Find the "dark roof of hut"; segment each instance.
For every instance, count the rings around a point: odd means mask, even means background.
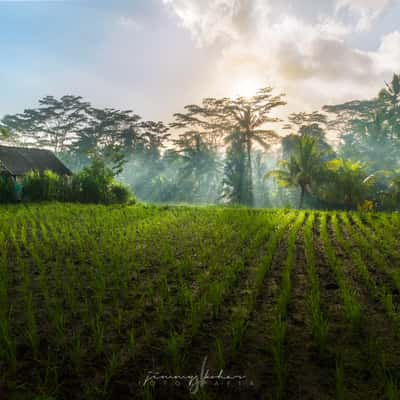
[[[0,145],[0,163],[7,172],[14,176],[24,175],[29,172],[34,170],[42,173],[46,170],[49,170],[59,175],[72,175],[72,173],[51,151],[42,149],[14,147],[4,146]]]

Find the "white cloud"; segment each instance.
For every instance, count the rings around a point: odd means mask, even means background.
[[[200,1],[192,0],[163,0],[164,3],[170,7],[179,18],[183,26],[192,32],[199,44],[204,45],[213,43],[216,39],[232,38],[236,38],[253,29],[252,23],[255,16],[254,14],[258,8],[257,4],[260,0],[204,0]],[[264,6],[261,11],[266,12],[268,6]]]
[[[314,8],[295,9],[294,3],[288,0],[162,0],[178,17],[182,25],[188,29],[199,43],[205,46],[213,44],[221,47],[221,56],[217,62],[215,85],[223,86],[229,85],[228,81],[248,75],[258,77],[259,81],[265,84],[271,84],[288,93],[288,99],[300,105],[313,107],[320,106],[331,101],[343,101],[353,97],[374,95],[386,78],[400,67],[400,32],[394,32],[383,37],[380,47],[374,51],[361,50],[349,44],[349,39],[360,31],[371,27],[372,22],[394,1],[390,0],[324,0],[315,4]]]
[[[352,14],[358,18],[358,23],[357,21],[356,28],[360,31],[364,31],[370,29],[373,22],[376,18],[396,0],[338,0],[336,10],[339,11],[343,9],[346,9]]]
[[[374,62],[377,70],[380,71],[389,73],[393,71],[400,72],[400,31],[395,31],[382,37],[381,43],[378,52],[371,52],[370,55]]]

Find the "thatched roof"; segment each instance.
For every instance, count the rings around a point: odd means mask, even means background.
[[[0,145],[0,169],[4,169],[13,176],[20,176],[34,170],[42,173],[46,170],[49,170],[59,175],[72,175],[72,172],[49,150],[3,146]]]

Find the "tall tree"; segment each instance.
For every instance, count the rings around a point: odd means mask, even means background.
[[[400,76],[395,74],[390,84],[386,83],[386,87],[382,89],[376,97],[370,100],[355,100],[342,104],[325,106],[323,109],[335,116],[330,126],[339,132],[343,142],[340,151],[342,157],[362,161],[368,163],[370,172],[382,169],[389,169],[399,165],[400,159],[399,155],[400,145]]]
[[[174,114],[175,120],[172,127],[204,131],[211,136],[216,144],[223,144],[224,138],[226,144],[232,143],[231,152],[236,149],[244,152],[246,156],[246,163],[236,169],[248,177],[241,179],[247,182],[246,187],[249,192],[246,198],[246,204],[253,205],[252,180],[252,164],[251,157],[253,144],[256,143],[265,149],[269,148],[270,144],[277,140],[278,136],[273,130],[266,128],[269,123],[279,122],[278,118],[271,116],[271,110],[286,104],[283,100],[283,95],[273,95],[272,88],[267,87],[258,91],[256,95],[248,98],[240,97],[235,99],[227,98],[216,99],[212,98],[205,98],[201,105],[189,105],[185,107],[186,113]],[[231,163],[234,158],[230,153]],[[243,157],[239,154],[237,160]],[[237,142],[241,142],[240,147]]]
[[[204,202],[209,203],[217,198],[216,193],[218,184],[217,180],[219,175],[219,167],[218,156],[215,150],[205,141],[200,133],[196,132],[187,132],[179,136],[174,142],[177,154],[181,157],[181,163],[179,169],[178,178],[181,191],[185,196],[185,201],[189,200],[197,202]]]
[[[37,143],[37,138],[39,134],[40,129],[35,121],[39,121],[40,117],[39,113],[33,109],[26,109],[22,114],[8,115],[4,116],[1,122],[4,127],[8,130],[17,143]]]
[[[88,118],[85,126],[77,132],[77,138],[70,147],[73,152],[84,157],[95,154],[109,163],[113,165],[114,170],[117,174],[121,172],[122,166],[126,161],[126,144],[127,132],[131,133],[136,132],[138,120],[141,118],[129,110],[122,111],[110,108],[101,109],[90,107],[87,111]]]
[[[253,175],[254,197],[254,202],[257,207],[266,207],[271,205],[270,201],[270,197],[267,191],[267,184],[264,178],[266,172],[270,169],[270,165],[275,162],[271,159],[271,155],[266,153],[261,149],[255,151],[253,155]]]
[[[391,128],[385,111],[379,101],[375,99],[374,101],[352,102],[336,106],[326,106],[327,110],[336,114],[338,123],[341,125],[344,118],[351,118],[346,132],[341,137],[343,142],[340,148],[340,155],[344,158],[368,163],[371,171],[390,168],[399,161],[398,152],[398,140],[391,137]]]
[[[238,204],[252,205],[254,200],[248,179],[249,179],[249,175],[247,165],[246,166],[247,161],[245,145],[243,138],[239,130],[235,130],[228,138],[230,144],[227,151],[224,169],[224,177],[222,183],[223,186],[221,198],[227,199],[229,203]]]
[[[280,169],[273,170],[266,174],[266,177],[272,176],[282,187],[297,187],[300,189],[299,204],[299,208],[303,208],[304,199],[306,193],[311,193],[313,184],[318,184],[322,174],[323,166],[322,159],[323,155],[318,149],[316,139],[308,136],[297,137],[295,149],[288,160],[283,160],[279,162]]]
[[[400,74],[394,74],[392,80],[389,84],[385,82],[386,87],[381,90],[378,96],[378,98],[383,105],[390,128],[391,139],[400,139]]]
[[[144,121],[138,120],[131,125],[130,129],[123,132],[123,148],[125,152],[127,163],[125,167],[127,171],[122,175],[123,179],[131,185],[138,197],[144,200],[157,201],[165,201],[170,200],[171,189],[172,185],[170,185],[171,178],[163,175],[163,173],[167,163],[163,161],[163,153],[167,145],[169,137],[169,127],[160,121]]]
[[[289,122],[285,127],[285,129],[295,130],[295,133],[290,134],[282,139],[282,149],[284,158],[289,158],[297,144],[297,138],[298,136],[302,137],[307,136],[315,139],[318,149],[326,154],[333,153],[332,148],[326,139],[326,134],[327,116],[316,111],[310,113],[300,112],[302,113],[294,113],[289,116]]]
[[[47,96],[39,100],[39,107],[25,110],[22,114],[8,115],[3,118],[2,122],[5,127],[9,128],[11,132],[16,133],[22,141],[32,141],[40,146],[50,148],[56,153],[60,153],[65,151],[70,143],[74,140],[79,129],[84,126],[87,120],[87,111],[90,105],[82,100],[79,96],[66,95],[58,99],[52,96]]]
[[[162,151],[165,147],[168,140],[170,136],[169,131],[169,127],[165,125],[162,121],[154,122],[156,121],[144,121],[139,125],[140,129],[140,137],[143,143],[144,148],[143,149],[150,161],[155,161],[160,159]]]

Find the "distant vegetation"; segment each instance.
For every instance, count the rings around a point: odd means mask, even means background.
[[[301,112],[290,115],[287,122],[274,117],[273,111],[286,105],[283,94],[275,95],[270,87],[262,89],[252,98],[205,98],[200,105],[188,105],[182,113],[175,114],[173,122],[168,126],[162,122],[144,121],[131,110],[97,109],[80,97],[66,95],[60,99],[49,96],[40,100],[38,108],[28,109],[20,114],[6,116],[1,120],[0,134],[3,141],[50,148],[75,172],[80,171],[94,159],[102,159],[119,180],[130,186],[139,199],[150,202],[173,203],[239,204],[262,207],[286,206],[325,209],[356,209],[399,210],[400,203],[400,76],[395,74],[392,80],[373,99],[351,101],[343,104],[324,106],[322,110],[309,113]],[[277,134],[277,128],[283,121],[289,135]],[[337,137],[339,142],[333,147],[331,137]]]

